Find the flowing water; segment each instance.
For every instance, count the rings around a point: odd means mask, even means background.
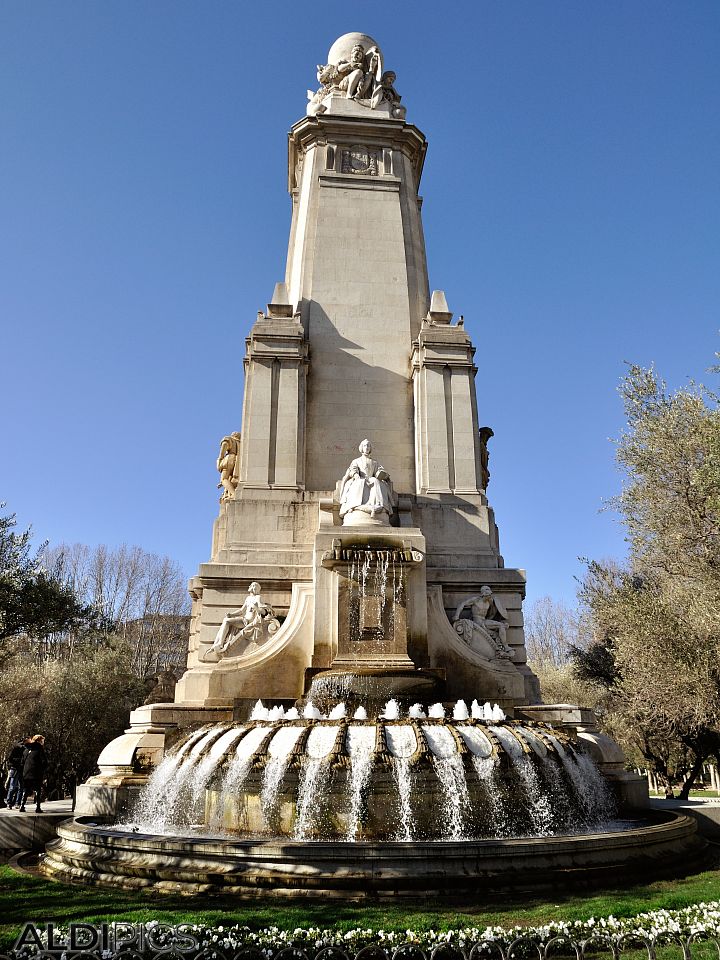
[[[448,727],[424,725],[421,729],[431,751],[434,768],[441,787],[442,804],[442,817],[445,825],[441,838],[449,840],[461,840],[465,833],[465,820],[470,807],[470,800],[464,765],[454,737]]]
[[[347,749],[350,757],[351,769],[349,780],[349,796],[350,808],[346,836],[347,840],[354,841],[357,837],[361,827],[365,812],[366,794],[373,768],[376,736],[376,726],[357,726],[349,728],[347,738]]]
[[[166,836],[188,827],[244,831],[257,821],[257,800],[248,805],[253,794],[258,798],[266,833],[273,835],[290,828],[294,840],[343,838],[352,841],[376,834],[408,842],[421,837],[455,841],[480,838],[543,837],[595,829],[615,814],[611,791],[590,757],[548,729],[501,721],[496,707],[457,703],[448,721],[443,705],[413,706],[407,714],[396,700],[387,702],[378,721],[367,721],[361,709],[349,720],[344,703],[333,707],[328,718],[309,702],[302,713],[256,705],[253,722],[205,727],[189,735],[154,771],[123,828]],[[371,803],[387,804],[388,789],[395,800],[385,819]],[[284,827],[281,821],[293,812],[294,820]],[[479,711],[493,720],[477,720]],[[390,561],[385,574],[393,573]]]

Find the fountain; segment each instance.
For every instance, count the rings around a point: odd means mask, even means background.
[[[286,276],[252,326],[247,342],[242,429],[223,438],[217,463],[222,492],[211,557],[189,584],[193,602],[187,668],[170,703],[145,705],[132,712],[128,731],[107,746],[98,760],[100,774],[78,790],[78,817],[61,825],[40,866],[50,877],[159,890],[411,895],[437,891],[462,894],[610,880],[686,866],[703,850],[691,819],[649,813],[646,782],[625,769],[621,750],[598,730],[592,712],[572,705],[542,705],[536,678],[526,664],[522,614],[525,572],[505,566],[487,493],[489,427],[479,426],[474,349],[461,318],[455,324],[443,291],[429,291],[418,191],[427,144],[422,133],[409,122],[377,42],[363,34],[347,34],[333,44],[304,117],[289,132],[289,182],[293,211]],[[487,348],[479,363],[491,375],[494,362]]]
[[[605,824],[614,813],[615,799],[594,763],[565,735],[539,723],[507,721],[498,705],[458,702],[449,721],[442,703],[425,710],[415,703],[404,717],[398,702],[392,699],[374,720],[349,715],[343,702],[323,716],[310,700],[300,717],[298,709],[267,708],[259,701],[248,722],[200,728],[160,762],[123,826],[132,831],[165,835],[202,824],[224,835],[290,837],[296,840],[458,840],[518,837],[547,837],[589,830]]]

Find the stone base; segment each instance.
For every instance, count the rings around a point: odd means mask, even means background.
[[[390,519],[388,514],[384,512],[374,516],[363,511],[358,510],[354,510],[343,516],[343,527],[365,526],[382,527],[390,527]]]
[[[180,703],[144,705],[131,712],[129,728],[104,748],[98,760],[99,774],[77,788],[77,809],[80,814],[117,819],[127,808],[130,801],[147,781],[149,773],[159,763],[168,747],[190,730],[206,724],[233,720],[233,705],[203,707]]]
[[[387,701],[394,698],[400,703],[404,713],[413,704],[419,702],[425,705],[442,700],[445,683],[444,670],[416,670],[411,666],[373,670],[371,667],[351,665],[344,669],[338,664],[329,670],[307,672],[311,677],[307,698],[325,713],[341,702],[345,703],[349,716],[357,707],[364,706],[370,716],[376,716]]]
[[[136,775],[110,777],[101,775],[91,778],[77,788],[76,810],[78,814],[107,819],[109,823],[118,820],[128,809],[148,779],[147,775]]]
[[[516,718],[548,723],[575,736],[584,746],[612,788],[621,811],[645,809],[650,805],[647,778],[626,770],[623,751],[616,742],[599,731],[595,714],[592,709],[570,704],[542,704],[534,706],[523,706],[515,711]]]
[[[680,875],[705,864],[707,842],[698,835],[695,821],[684,815],[654,812],[629,831],[579,836],[466,842],[399,842],[385,843],[234,841],[121,833],[81,818],[58,827],[58,839],[50,844],[39,868],[45,875],[58,880],[129,889],[146,889],[165,894],[263,896],[402,897],[472,897],[475,904],[503,894],[600,886]]]

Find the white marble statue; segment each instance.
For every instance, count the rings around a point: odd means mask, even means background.
[[[372,109],[377,109],[384,101],[390,105],[391,116],[404,120],[406,109],[400,105],[401,97],[394,88],[396,74],[391,71],[384,71],[382,53],[376,45],[366,47],[359,43],[355,43],[349,52],[333,63],[317,65],[317,78],[321,86],[316,92],[308,91],[308,115],[317,115],[325,112],[324,99],[334,93],[356,101]]]
[[[217,468],[220,474],[220,481],[217,488],[223,488],[222,501],[233,499],[239,481],[240,449],[241,434],[236,431],[222,439],[219,455],[217,459]]]
[[[504,659],[511,659],[513,654],[506,641],[507,628],[509,620],[507,612],[502,603],[489,586],[485,585],[480,588],[480,594],[469,598],[458,605],[453,622],[456,632],[469,646],[480,650],[485,646],[488,640],[497,657]],[[469,605],[473,619],[461,618],[461,614]]]
[[[380,80],[376,85],[370,99],[370,107],[375,108],[385,101],[391,104],[395,115],[401,116],[395,111],[403,111],[402,115],[404,116],[404,109],[399,106],[401,97],[394,88],[394,83],[396,79],[396,74],[392,71],[388,71],[383,73]]]
[[[380,82],[382,75],[382,59],[378,47],[372,47],[366,52],[362,44],[357,43],[353,47],[347,60],[340,60],[337,65],[338,74],[340,79],[337,83],[338,88],[343,91],[348,99],[362,99],[369,98],[374,89]]]
[[[244,655],[252,652],[279,630],[280,625],[270,604],[264,601],[261,596],[261,585],[253,581],[248,588],[248,595],[240,609],[229,612],[223,619],[212,646],[203,657],[204,662],[216,662],[227,654],[230,647],[242,640],[246,641],[244,648],[237,653]]]
[[[379,462],[371,458],[372,446],[368,439],[364,439],[359,446],[360,456],[352,461],[340,483],[340,514],[345,525],[368,523],[381,524],[388,524],[394,508],[394,497],[390,477]]]

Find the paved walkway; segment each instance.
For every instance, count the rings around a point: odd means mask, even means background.
[[[42,802],[41,806],[43,814],[63,814],[68,817],[72,815],[70,798],[61,800]],[[30,815],[35,816],[39,816],[35,812],[35,803],[34,799],[26,804],[26,814],[20,813],[16,807],[10,811],[7,807],[0,808],[0,817],[12,816],[25,817]]]
[[[651,797],[650,802],[651,808],[658,810],[675,810],[693,817],[697,822],[699,832],[708,839],[716,842],[720,842],[720,798],[692,797],[686,801],[681,801],[676,798],[670,799]]]
[[[0,808],[0,853],[6,856],[27,850],[41,851],[47,842],[56,835],[56,827],[59,822],[72,816],[70,799],[55,801],[46,801],[42,803],[42,814],[36,814],[34,801],[25,805],[27,812],[23,813],[16,809]]]

